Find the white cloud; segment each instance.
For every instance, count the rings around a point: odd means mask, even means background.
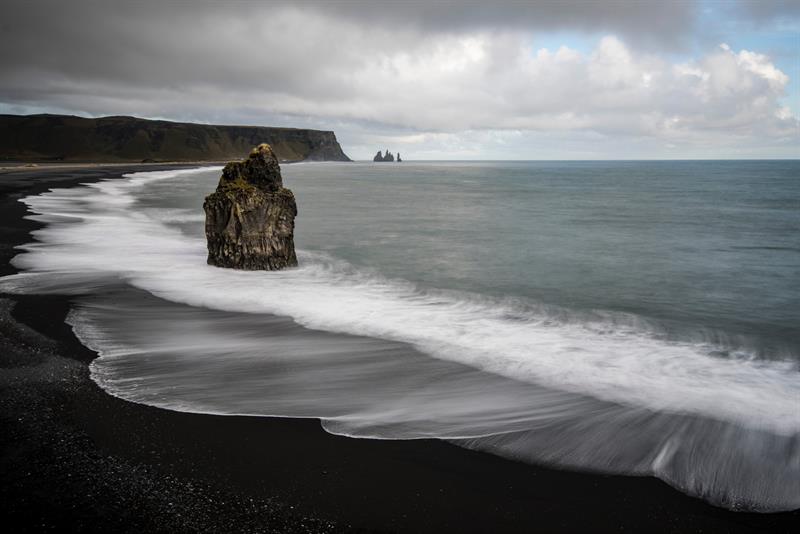
[[[675,138],[683,135],[688,139],[698,132],[724,137],[728,133],[775,136],[797,135],[798,121],[780,105],[788,79],[766,56],[745,50],[737,53],[725,47],[686,63],[672,64],[656,56],[636,54],[615,37],[602,38],[592,53],[584,55],[564,47],[555,52],[544,49],[533,51],[525,46],[525,36],[487,33],[467,38],[448,36],[430,40],[413,50],[383,51],[373,55],[374,60],[349,74],[351,86],[341,97],[298,99],[290,95],[274,94],[269,100],[276,107],[271,110],[286,113],[308,112],[316,115],[378,122],[426,131],[454,132],[468,130],[593,130],[597,132]]]

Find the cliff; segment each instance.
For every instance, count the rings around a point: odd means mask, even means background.
[[[149,120],[132,117],[106,117],[94,119],[59,115],[0,115],[0,161],[52,161],[75,162],[216,161],[233,159],[262,143],[268,143],[280,161],[351,161],[343,152],[333,132],[303,129],[247,126],[224,126]]]
[[[252,150],[248,158],[242,161],[228,163],[225,167],[216,191],[205,198],[204,207],[206,215],[205,229],[208,249],[208,263],[215,266],[249,270],[276,270],[297,265],[293,239],[294,221],[297,211],[293,193],[284,187],[277,158],[268,144],[262,144]]]

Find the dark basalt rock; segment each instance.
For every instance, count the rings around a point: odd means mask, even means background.
[[[376,155],[373,159],[374,162],[393,162],[394,160],[394,155],[388,151],[388,148],[383,156],[379,150]]]
[[[277,270],[298,265],[293,241],[294,221],[297,211],[293,193],[284,187],[277,158],[269,144],[262,144],[253,149],[245,161],[227,163],[216,191],[206,197],[204,204],[206,219],[205,227],[208,250],[208,263],[215,266],[249,270]]]

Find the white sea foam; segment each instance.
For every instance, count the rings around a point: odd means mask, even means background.
[[[795,363],[762,361],[747,357],[721,358],[712,355],[720,348],[708,343],[687,343],[661,339],[645,329],[611,323],[592,324],[559,320],[551,315],[518,307],[509,302],[473,295],[424,290],[402,280],[390,280],[335,259],[310,252],[300,253],[301,268],[279,272],[240,272],[207,266],[205,243],[164,224],[170,213],[131,209],[142,186],[154,180],[165,180],[193,170],[135,173],[126,180],[105,181],[82,188],[56,191],[24,199],[39,220],[52,224],[36,232],[37,243],[24,247],[27,252],[17,257],[14,264],[28,272],[2,279],[0,290],[80,291],[81,284],[71,283],[78,277],[109,275],[122,278],[134,286],[171,301],[220,310],[284,315],[309,328],[368,336],[410,343],[432,357],[459,362],[499,375],[631,406],[669,412],[694,414],[787,435],[800,433],[800,381]]]

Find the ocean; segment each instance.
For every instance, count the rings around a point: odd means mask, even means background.
[[[24,198],[35,219],[46,224],[13,262],[23,273],[0,279],[0,291],[75,295],[68,319],[80,340],[100,355],[91,365],[92,378],[109,393],[128,400],[169,409],[204,413],[319,418],[327,431],[347,436],[386,439],[436,438],[521,461],[601,472],[659,477],[681,491],[734,510],[778,511],[800,508],[800,161],[628,161],[624,162],[495,162],[307,163],[282,166],[284,182],[297,197],[296,241],[300,267],[282,272],[241,272],[206,266],[202,202],[218,183],[220,167],[148,172]]]

